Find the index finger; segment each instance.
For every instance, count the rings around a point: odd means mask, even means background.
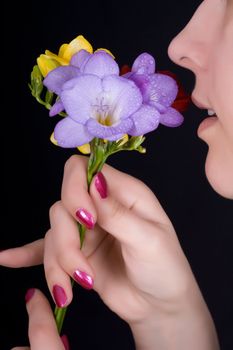
[[[65,165],[64,170],[63,181],[62,185],[61,198],[64,205],[71,215],[82,224],[84,224],[88,229],[92,229],[94,227],[96,220],[96,211],[92,200],[88,192],[87,177],[87,158],[83,156],[72,155],[68,160]]]

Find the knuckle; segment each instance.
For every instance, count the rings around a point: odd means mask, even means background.
[[[32,338],[36,339],[38,342],[38,343],[42,342],[42,341],[50,336],[50,333],[49,328],[47,323],[37,322],[36,321],[32,324],[31,325],[29,331],[29,337]]]
[[[78,157],[77,155],[73,155],[65,162],[64,169],[65,171],[69,171],[71,169],[75,166],[77,165]]]
[[[78,166],[79,166],[80,163],[87,163],[87,158],[86,156],[76,155],[74,154],[65,162],[64,169],[65,172],[69,172],[71,171]]]
[[[48,283],[53,280],[54,280],[54,277],[57,277],[58,273],[58,268],[54,266],[54,265],[50,263],[51,264],[46,264],[45,262],[44,267],[46,279]]]
[[[50,208],[49,211],[49,216],[50,220],[56,218],[60,213],[62,205],[62,202],[60,201],[55,202]]]
[[[59,265],[60,266],[65,270],[67,270],[68,266],[69,268],[71,264],[71,258],[70,260],[71,252],[70,250],[68,255],[66,247],[62,247],[57,251],[57,255],[56,258]]]
[[[119,202],[114,200],[112,203],[110,217],[115,220],[120,220],[124,215],[126,211],[126,207],[125,209]]]
[[[62,201],[67,208],[69,208],[70,198],[72,198],[74,190],[76,189],[77,184],[78,180],[82,179],[82,178],[80,174],[85,173],[86,173],[87,163],[87,157],[83,156],[76,155],[72,155],[66,162],[64,168],[64,173],[62,185],[61,190],[61,197]]]
[[[112,201],[109,212],[108,214],[101,215],[101,220],[103,225],[111,225],[112,222],[120,221],[123,216],[125,215],[126,209],[118,201],[114,200],[112,200]]]

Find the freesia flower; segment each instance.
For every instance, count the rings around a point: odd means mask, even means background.
[[[45,54],[41,54],[37,59],[37,63],[41,72],[44,77],[52,70],[58,67],[58,66],[62,66],[69,65],[71,59],[74,54],[78,52],[82,49],[85,49],[87,52],[92,53],[93,49],[90,43],[81,35],[79,35],[68,44],[62,44],[57,55],[48,50],[45,51]]]
[[[155,62],[154,57],[147,53],[143,53],[137,57],[132,66],[131,71],[122,75],[135,82],[134,83],[139,87],[143,97],[143,105],[154,109],[159,111],[160,115],[159,122],[165,126],[174,127],[181,125],[183,122],[183,117],[180,112],[175,109],[171,106],[175,100],[178,92],[178,86],[175,80],[169,76],[164,74],[155,73]]]
[[[176,74],[168,70],[158,70],[157,73],[160,73],[164,75],[167,75],[171,77],[176,81],[178,88],[178,92],[176,98],[172,104],[171,107],[175,108],[177,110],[181,113],[186,112],[188,108],[191,103],[191,96],[185,90],[181,82]],[[131,72],[131,67],[126,64],[121,67],[120,74],[121,75]]]
[[[76,147],[89,142],[96,137],[103,139],[116,140],[120,138],[132,128],[133,124],[132,115],[140,108],[142,101],[142,96],[135,84],[124,78],[114,75],[108,75],[101,78],[99,76],[91,74],[85,74],[69,81],[64,85],[63,90],[60,96],[68,116],[59,122],[56,126],[54,132],[55,138],[60,146],[67,147]]]

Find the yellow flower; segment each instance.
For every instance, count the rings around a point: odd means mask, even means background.
[[[60,63],[58,62],[54,59],[45,54],[41,54],[37,59],[37,63],[39,67],[40,71],[44,78],[48,73],[52,70],[60,66]]]
[[[62,44],[57,55],[48,50],[45,51],[45,54],[41,54],[37,59],[37,63],[41,72],[44,77],[52,70],[56,68],[61,65],[68,65],[73,55],[83,49],[89,52],[89,53],[93,53],[93,49],[90,43],[81,35],[79,35],[68,44]]]

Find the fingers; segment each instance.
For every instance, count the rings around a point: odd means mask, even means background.
[[[43,294],[38,290],[29,290],[26,296],[27,305],[27,309],[29,317],[29,329],[28,331],[31,350],[39,350],[43,349],[54,350],[64,350],[64,346],[58,333],[56,323],[49,303]]]
[[[51,228],[46,235],[45,240],[44,265],[47,282],[51,293],[57,306],[62,307],[66,306],[72,301],[72,290],[70,277],[72,278],[82,286],[87,289],[92,289],[94,281],[94,272],[83,253],[80,250],[80,242],[77,223],[67,211],[62,204],[62,202],[57,202],[52,207],[50,211],[50,218]]]
[[[107,184],[108,193],[124,206],[132,211],[137,215],[140,216],[146,220],[152,221],[160,223],[167,224],[169,220],[166,214],[152,191],[141,181],[123,172],[117,170],[109,165],[105,164],[103,168],[102,174],[106,180]],[[95,181],[93,178],[93,184]]]
[[[111,191],[107,190],[107,185],[105,177],[102,173],[98,173],[94,178],[90,188],[90,193],[93,200],[97,209],[98,224],[105,230],[114,236],[120,241],[125,244],[132,246],[141,246],[145,240],[148,234],[152,231],[148,228],[152,225],[146,220],[138,215],[131,209],[124,205],[114,197],[111,193]]]
[[[32,266],[42,264],[43,260],[44,245],[44,241],[45,240],[41,239],[25,245],[21,247],[13,248],[5,250],[1,252],[0,253],[0,265],[13,268],[18,268]]]
[[[119,202],[136,213],[138,215],[145,218],[145,219],[160,222],[166,224],[170,222],[166,214],[162,208],[159,202],[153,193],[145,184],[131,176],[117,170],[110,166],[105,164],[103,169],[103,173],[108,182],[108,189],[113,197]],[[66,164],[64,174],[62,189],[62,201],[67,209],[73,217],[81,222],[79,218],[76,214],[78,208],[83,208],[87,210],[88,214],[92,215],[93,222],[96,222],[96,206],[94,206],[90,196],[87,191],[87,174],[87,158],[82,156],[72,156]]]

